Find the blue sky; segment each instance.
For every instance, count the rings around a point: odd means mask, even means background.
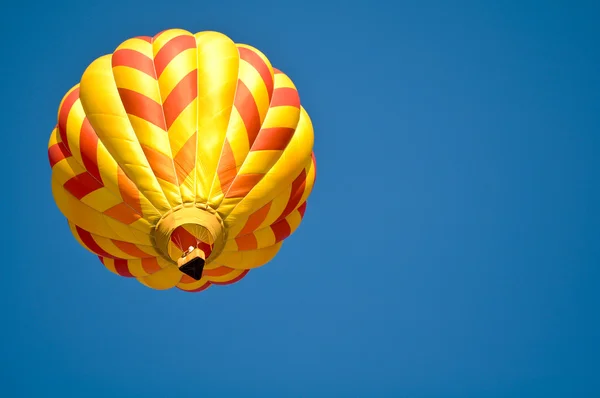
[[[218,1],[73,2],[69,1],[16,5],[2,16],[4,94],[0,99],[4,117],[3,233],[4,269],[0,291],[4,324],[0,330],[0,395],[8,397],[228,397],[600,397],[599,239],[599,98],[598,5],[593,2],[475,1],[350,2]],[[274,261],[232,286],[214,287],[201,294],[153,291],[125,278],[117,278],[75,242],[51,197],[46,147],[60,100],[94,58],[107,53],[130,36],[151,35],[171,26],[196,31],[217,30],[260,49],[294,80],[315,127],[318,176],[302,227],[288,240]]]

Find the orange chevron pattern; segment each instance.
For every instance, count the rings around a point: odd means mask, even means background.
[[[79,147],[81,160],[82,172],[72,176],[63,185],[64,189],[79,200],[105,187],[104,182],[100,173],[96,158],[98,143],[98,137],[93,131],[87,119],[84,119],[79,132],[79,145],[69,145],[66,123],[76,101],[79,90],[75,89],[67,96],[63,105],[60,110],[59,132],[60,136],[55,143],[51,143],[48,151],[51,167],[66,159],[74,159],[69,147]],[[106,215],[125,224],[130,224],[143,217],[139,199],[139,192],[134,184],[125,176],[121,170],[117,168],[117,183],[122,201],[101,212]]]
[[[250,270],[272,260],[282,244],[301,224],[316,176],[312,125],[300,103],[298,91],[288,76],[273,67],[263,53],[251,46],[233,43],[228,37],[216,32],[193,33],[178,29],[168,29],[154,36],[138,36],[122,42],[112,54],[96,59],[85,72],[80,83],[67,92],[59,107],[56,127],[50,137],[48,152],[54,196],[58,206],[68,220],[73,235],[82,246],[97,255],[106,268],[117,275],[136,279],[146,286],[157,289],[177,288],[189,292],[205,291],[209,286],[232,284],[244,278]],[[166,248],[158,245],[155,234],[160,220],[189,206],[210,210],[225,232],[215,232],[193,222],[177,224],[169,233]],[[179,271],[176,260],[191,246],[199,248],[206,254],[206,265],[200,280],[195,280]]]
[[[269,94],[270,105],[262,129],[256,104],[251,93],[240,79],[234,107],[239,110],[246,129],[250,151],[239,168],[234,168],[233,155],[224,159],[222,185],[225,189],[225,197],[243,197],[250,192],[279,158],[291,139],[296,126],[286,127],[270,127],[270,120],[276,118],[283,110],[293,115],[292,119],[298,121],[300,106],[298,93],[294,87],[281,87],[286,83],[284,79],[270,79],[264,81],[265,86],[270,89]],[[247,60],[252,60],[254,69],[263,71],[259,72],[261,77],[267,73],[268,69],[260,57],[253,52],[244,48],[241,54],[246,54]],[[275,69],[275,76],[284,74]],[[271,89],[275,83],[275,90]],[[249,156],[251,160],[247,161]]]

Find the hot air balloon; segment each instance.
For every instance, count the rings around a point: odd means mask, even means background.
[[[48,147],[53,196],[58,207],[67,220],[74,237],[82,246],[96,255],[107,269],[120,276],[134,278],[146,286],[156,289],[178,288],[190,292],[202,291],[212,285],[224,285],[240,281],[250,270],[272,261],[284,242],[300,225],[316,176],[313,128],[292,81],[286,74],[274,68],[264,54],[252,46],[235,43],[224,34],[208,31],[193,34],[182,29],[170,29],[151,37],[137,37],[126,40],[111,54],[98,58],[87,67],[78,84],[68,91],[60,103],[57,124],[51,134]]]

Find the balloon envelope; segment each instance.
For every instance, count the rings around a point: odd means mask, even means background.
[[[251,46],[235,43],[225,35],[215,32],[192,33],[171,28],[153,37],[136,37],[125,41],[111,54],[100,57],[90,64],[77,84],[64,97],[58,110],[58,122],[50,137],[48,151],[52,174],[52,190],[57,206],[67,219],[73,234],[81,245],[98,256],[106,268],[120,276],[135,278],[144,285],[157,289],[177,288],[192,292],[202,291],[213,284],[231,284],[243,278],[250,269],[264,265],[274,257],[284,241],[301,223],[315,179],[314,141],[312,124],[300,101],[296,88],[288,76],[273,67],[263,53]]]

